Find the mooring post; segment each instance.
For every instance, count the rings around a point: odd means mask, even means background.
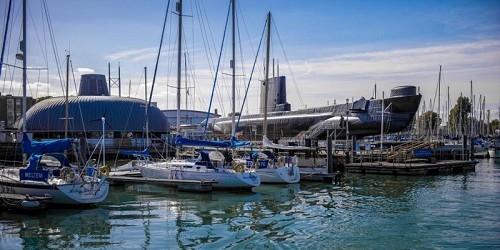
[[[475,152],[474,148],[475,142],[474,144],[474,139],[471,135],[470,140],[470,153],[469,160],[472,160],[474,157],[474,150]]]
[[[327,159],[328,173],[333,173],[333,159],[332,140],[332,136],[329,131],[328,129],[327,132]]]
[[[468,155],[466,152],[467,152],[467,136],[465,135],[463,135],[463,141],[462,156],[462,160],[469,160],[467,159]]]

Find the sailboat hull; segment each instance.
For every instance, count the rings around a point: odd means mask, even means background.
[[[491,148],[488,150],[488,154],[490,158],[500,158],[500,148]]]
[[[256,171],[259,175],[262,183],[298,183],[300,180],[300,175],[299,168],[295,166],[286,166],[288,167],[266,168],[259,169]]]
[[[176,165],[169,163],[163,163],[151,164],[141,167],[141,173],[143,177],[158,179],[189,180],[201,181],[212,180],[218,182],[213,184],[213,188],[217,190],[248,189],[259,186],[261,182],[259,175],[255,173],[244,172],[240,173],[234,171],[230,169],[209,169],[202,167],[198,167],[189,162],[190,163],[180,163]]]
[[[51,197],[51,199],[46,201],[46,203],[64,205],[81,205],[98,203],[104,200],[107,196],[109,188],[109,183],[105,181],[101,182],[96,181],[94,182],[56,184],[52,183],[33,181],[19,181],[19,178],[12,174],[13,172],[20,170],[4,169],[0,173],[0,191],[3,193],[44,197]]]

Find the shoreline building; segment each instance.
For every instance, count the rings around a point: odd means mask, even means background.
[[[16,139],[13,132],[17,130],[16,123],[17,120],[21,119],[22,113],[22,96],[14,96],[9,94],[5,95],[0,95],[0,143],[8,142],[12,142]],[[27,110],[28,109],[35,104],[36,100],[28,96],[26,99],[27,106]]]
[[[195,139],[203,139],[204,129],[201,125],[203,121],[207,119],[207,111],[191,110],[180,109],[180,130],[181,134],[188,138]],[[173,134],[176,132],[177,122],[177,109],[169,109],[167,110],[162,110],[163,114],[166,116],[168,121],[170,121],[170,133]],[[209,113],[208,118],[210,119],[215,118],[219,118],[220,116],[217,112],[217,108],[214,113]],[[171,138],[171,141],[175,140],[175,135],[174,138]]]
[[[163,142],[169,131],[169,125],[161,110],[154,106],[149,107],[148,120],[149,137],[145,135],[146,127],[145,101],[140,99],[114,96],[109,95],[105,76],[100,74],[87,74],[81,76],[80,86],[78,96],[68,96],[68,115],[66,119],[66,97],[52,97],[39,102],[29,109],[26,116],[26,128],[33,138],[42,140],[47,139],[63,138],[66,130],[69,138],[78,138],[85,137],[90,145],[97,144],[102,134],[103,128],[102,116],[105,118],[106,149],[143,149],[146,145]],[[16,123],[19,130],[22,126],[22,118]],[[147,144],[146,138],[150,138]]]

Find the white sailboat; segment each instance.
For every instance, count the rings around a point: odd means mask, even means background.
[[[30,140],[26,132],[26,61],[27,57],[26,38],[26,0],[23,0],[23,39],[21,47],[23,54],[21,58],[23,59],[23,110],[22,114],[23,122],[22,128],[23,136],[23,154],[31,154],[27,164],[22,168],[4,168],[0,170],[0,193],[28,196],[49,197],[46,203],[65,205],[82,205],[98,203],[104,200],[107,196],[109,188],[109,184],[106,180],[106,176],[99,177],[99,172],[96,167],[88,165],[81,167],[70,164],[64,154],[57,153],[72,148],[72,139],[63,139],[39,142]]]
[[[251,167],[254,164],[256,168],[256,172],[260,175],[262,183],[296,183],[300,181],[300,175],[297,157],[281,156],[277,159],[272,155],[268,154],[258,154],[250,160],[247,160],[247,166]],[[265,80],[264,114],[263,125],[263,148],[272,148],[279,149],[281,145],[273,144],[267,137],[267,113],[269,73],[270,39],[271,31],[270,33],[271,25],[271,12],[269,12],[267,18],[267,42],[266,57]],[[298,149],[300,148],[293,147],[293,149]]]
[[[250,189],[260,185],[260,176],[252,169],[245,169],[243,164],[239,164],[233,161],[227,161],[203,151],[200,151],[198,159],[184,160],[180,160],[176,159],[162,162],[148,162],[140,167],[142,176],[147,178],[164,179],[193,180],[201,181],[208,180],[212,180],[216,182],[213,186],[214,189],[230,190],[231,189]],[[177,3],[179,22],[178,65],[177,107],[178,111],[177,120],[177,133],[179,134],[180,119],[179,117],[181,72],[180,74],[181,60],[181,44],[180,39],[182,36],[182,0]],[[191,140],[178,136],[176,142],[176,146],[213,147],[232,147],[236,142],[221,142],[199,141]],[[232,1],[233,25],[234,27],[234,20],[235,12],[234,1]],[[233,89],[235,76],[233,72]],[[234,61],[234,45],[233,47],[233,63]],[[233,100],[233,111],[234,109],[234,98]],[[233,123],[234,121],[234,111],[233,113]]]
[[[220,158],[212,156],[208,152],[200,151],[200,156],[195,160],[172,160],[163,162],[159,162],[147,164],[141,167],[141,173],[144,177],[160,179],[187,180],[191,180],[202,181],[211,180],[215,181],[213,188],[217,190],[242,190],[254,188],[260,185],[260,179],[259,175],[251,171],[245,171],[243,164],[233,164],[226,162]],[[214,151],[211,153],[216,153],[219,151]]]
[[[105,176],[101,178],[97,176],[99,171],[93,166],[84,166],[83,168],[70,164],[64,155],[60,153],[51,153],[42,150],[42,154],[34,153],[30,156],[28,165],[24,168],[4,168],[0,170],[0,193],[52,198],[45,202],[52,204],[67,205],[81,205],[94,204],[102,201],[107,197],[109,186]],[[23,147],[37,144],[42,146],[35,148],[46,147],[56,147],[48,151],[59,151],[71,148],[72,139],[64,139],[40,142],[33,142],[28,139],[25,133],[23,141]]]

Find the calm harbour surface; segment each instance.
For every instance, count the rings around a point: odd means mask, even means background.
[[[184,249],[188,248],[219,249],[227,248],[248,249],[410,249],[500,249],[500,159],[480,159],[475,171],[461,174],[417,177],[347,174],[340,185],[325,183],[304,182],[292,185],[264,185],[246,193],[229,192],[195,193],[178,192],[174,188],[137,184],[111,187],[108,198],[96,207],[84,209],[51,209],[34,214],[18,214],[0,211],[0,249]]]

